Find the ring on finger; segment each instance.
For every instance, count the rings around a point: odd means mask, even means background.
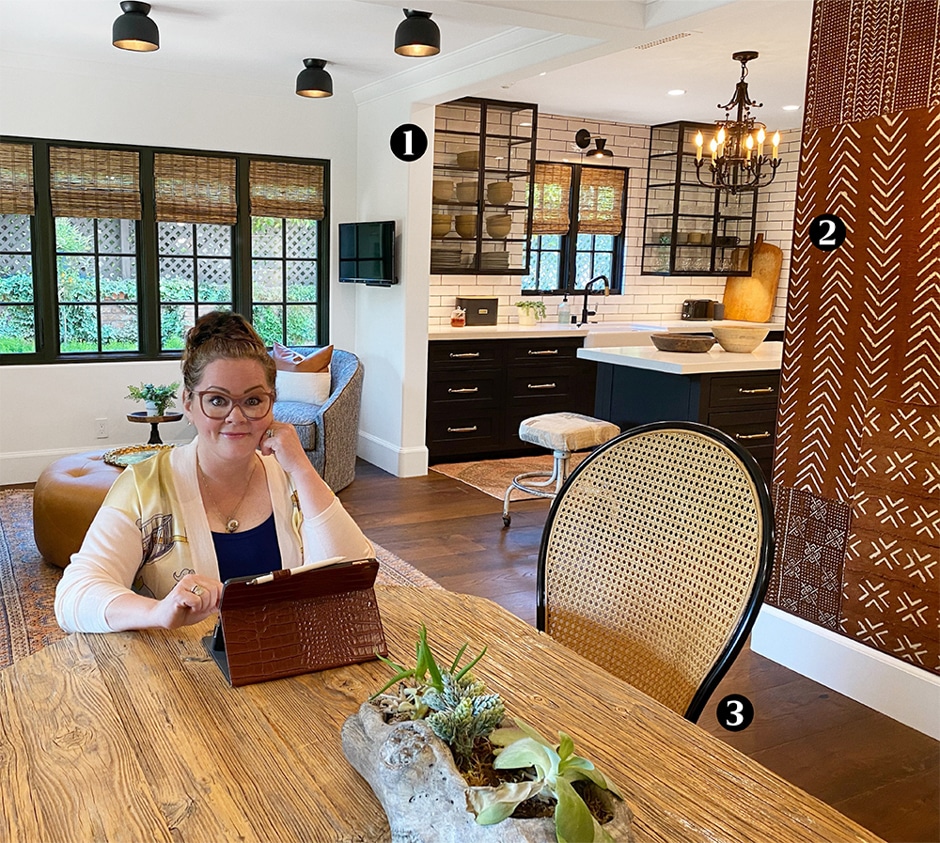
[[[197,596],[201,596],[205,591],[203,587],[197,584],[193,586],[190,590],[193,594]]]
[[[269,428],[266,434],[268,439],[269,438],[273,438],[274,434],[274,432],[273,428]]]

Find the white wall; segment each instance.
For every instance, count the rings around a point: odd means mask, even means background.
[[[723,299],[725,277],[645,276],[640,274],[641,245],[644,227],[649,127],[555,115],[538,114],[537,156],[539,160],[579,162],[580,157],[574,144],[574,135],[579,128],[586,128],[595,137],[607,137],[607,147],[614,153],[613,164],[629,168],[623,294],[605,299],[593,298],[598,321],[624,321],[655,322],[678,319],[685,298]],[[784,319],[799,157],[799,128],[782,132],[781,156],[783,160],[774,182],[758,196],[757,231],[765,234],[765,241],[782,248],[784,260],[772,319],[780,322]],[[512,304],[520,299],[520,276],[430,275],[429,325],[447,325],[457,295],[489,295],[499,298],[499,323],[517,322],[517,313]],[[554,319],[561,298],[547,295],[544,300],[549,322]]]
[[[17,84],[0,84],[0,133],[8,135],[324,158],[331,161],[331,225],[356,218],[356,160],[349,147],[357,131],[357,107],[350,96],[313,101],[295,96],[289,79],[283,95],[272,99],[227,89],[215,79],[132,71],[119,75],[93,64],[70,63],[59,66],[45,58],[40,62],[6,52],[0,59],[0,77],[17,79]],[[61,455],[146,441],[149,428],[127,422],[124,415],[139,408],[124,398],[127,384],[151,379],[167,382],[180,378],[178,361],[164,362],[0,367],[0,484],[31,482],[45,464]],[[337,255],[331,254],[331,342],[356,350],[355,290],[336,283]],[[188,438],[184,423],[162,426],[166,442]],[[110,438],[95,439],[94,419],[109,419]]]
[[[408,123],[421,126],[431,138],[433,127],[433,106],[413,106],[403,97],[389,97],[362,104],[359,116],[361,127],[358,151],[358,219],[368,222],[394,218],[398,226],[399,284],[388,288],[356,287],[356,320],[357,352],[363,361],[368,389],[364,390],[360,424],[359,455],[397,476],[425,475],[428,459],[425,441],[425,410],[427,355],[428,276],[431,202],[431,152],[415,162],[403,162],[392,156],[388,139],[397,126]]]

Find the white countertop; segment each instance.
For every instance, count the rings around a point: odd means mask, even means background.
[[[755,323],[732,320],[672,320],[654,323],[634,322],[590,322],[583,326],[560,324],[556,322],[546,321],[533,326],[524,326],[517,323],[501,323],[490,326],[470,326],[455,328],[445,325],[430,327],[429,340],[530,338],[571,336],[580,337],[613,333],[624,334],[630,339],[628,345],[651,346],[648,334],[660,332],[709,332],[714,325],[751,326]],[[785,329],[783,321],[766,323],[768,330],[777,331]]]
[[[662,352],[652,347],[602,347],[578,349],[577,357],[597,362],[684,375],[724,372],[766,370],[780,369],[783,343],[777,342],[764,342],[753,352],[746,354],[726,352],[716,344],[710,351],[703,353]]]

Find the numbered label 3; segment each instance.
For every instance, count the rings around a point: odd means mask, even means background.
[[[414,124],[404,124],[399,126],[390,135],[390,147],[393,154],[400,160],[408,162],[420,159],[428,149],[428,137],[422,128]]]
[[[750,725],[754,717],[754,709],[752,703],[745,696],[738,694],[732,694],[725,697],[718,703],[716,713],[718,721],[723,728],[730,731],[741,731]]]

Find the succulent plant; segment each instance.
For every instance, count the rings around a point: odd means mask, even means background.
[[[603,791],[608,791],[619,799],[623,798],[615,784],[608,779],[587,759],[574,754],[574,742],[565,732],[559,732],[559,743],[553,744],[526,723],[515,717],[516,728],[497,729],[489,737],[491,743],[502,748],[494,764],[495,769],[526,769],[531,779],[521,782],[505,782],[496,787],[475,787],[470,789],[468,803],[476,815],[478,824],[487,825],[498,823],[510,816],[521,802],[531,798],[553,799],[555,803],[554,817],[557,841],[585,841],[589,843],[613,843],[613,839],[593,817],[587,805],[572,785],[577,781],[587,781]]]
[[[505,714],[505,709],[499,694],[486,694],[484,684],[467,675],[459,679],[455,678],[447,671],[442,676],[442,690],[430,689],[422,696],[422,701],[432,712],[427,715],[426,721],[437,736],[450,746],[458,761],[468,759],[472,753],[475,741],[479,738],[485,738],[499,726]]]

